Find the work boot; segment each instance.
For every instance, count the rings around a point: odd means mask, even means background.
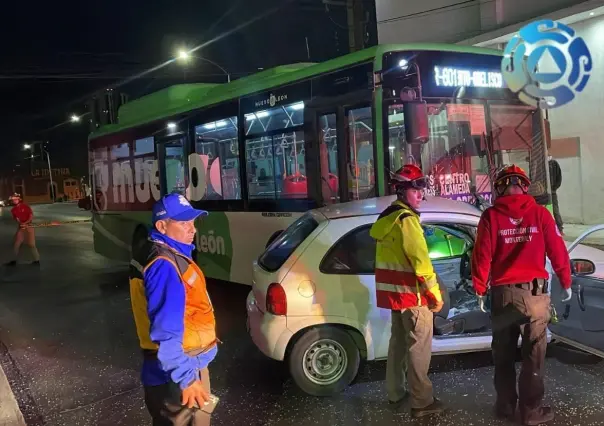
[[[536,426],[552,421],[554,418],[554,413],[551,407],[544,406],[535,410],[522,414],[522,424],[526,426]]]
[[[411,416],[414,418],[418,418],[430,415],[439,414],[443,413],[445,411],[445,407],[443,403],[437,399],[435,397],[433,403],[423,408],[411,408]]]
[[[7,263],[5,263],[5,266],[14,267],[12,266],[17,266],[17,262],[18,261],[15,260],[11,261]]]

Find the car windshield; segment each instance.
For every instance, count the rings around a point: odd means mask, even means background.
[[[296,249],[318,226],[317,221],[310,215],[304,215],[287,228],[274,242],[272,242],[258,260],[259,265],[264,269],[268,271],[273,272],[280,268]]]

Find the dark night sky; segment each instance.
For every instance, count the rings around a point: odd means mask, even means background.
[[[87,127],[68,124],[47,130],[68,119],[71,113],[85,112],[82,96],[136,74],[171,58],[179,46],[191,47],[209,41],[267,11],[280,6],[277,11],[237,32],[209,45],[196,53],[217,62],[236,77],[281,64],[308,61],[305,38],[309,40],[311,61],[318,62],[347,53],[346,10],[342,7],[331,6],[328,13],[321,0],[196,0],[165,1],[121,0],[85,1],[63,0],[59,2],[11,2],[3,6],[4,23],[1,27],[3,59],[0,63],[0,92],[3,100],[0,124],[2,128],[2,155],[0,159],[0,172],[5,172],[23,160],[22,143],[28,140],[48,140],[54,168],[62,165],[85,171]],[[173,64],[144,78],[124,86],[131,99],[185,80],[182,66]],[[198,62],[187,71],[187,82],[222,82],[225,78],[218,69],[204,62]],[[366,8],[374,8],[372,0],[368,0]]]

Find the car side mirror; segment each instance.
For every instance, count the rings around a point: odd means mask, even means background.
[[[595,271],[595,265],[592,261],[585,259],[571,259],[571,269],[573,274],[579,276],[585,276],[593,274]]]
[[[471,254],[471,249],[465,252],[461,257],[460,264],[460,278],[463,279],[467,280],[471,280],[471,259],[470,252]]]

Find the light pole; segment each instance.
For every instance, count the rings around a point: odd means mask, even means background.
[[[55,202],[55,195],[54,184],[52,176],[52,171],[49,153],[43,146],[42,142],[35,142],[32,144],[23,144],[23,148],[27,150],[31,150],[32,154],[30,158],[31,158],[33,162],[34,154],[34,148],[36,144],[40,144],[41,148],[42,157],[45,152],[46,154],[49,173],[50,187],[51,202]]]
[[[227,77],[227,82],[231,83],[230,73],[224,68],[215,62],[211,60],[204,57],[191,55],[191,53],[185,50],[179,50],[177,57],[177,59],[184,63],[188,63],[189,60],[193,57],[209,63],[220,69]]]

